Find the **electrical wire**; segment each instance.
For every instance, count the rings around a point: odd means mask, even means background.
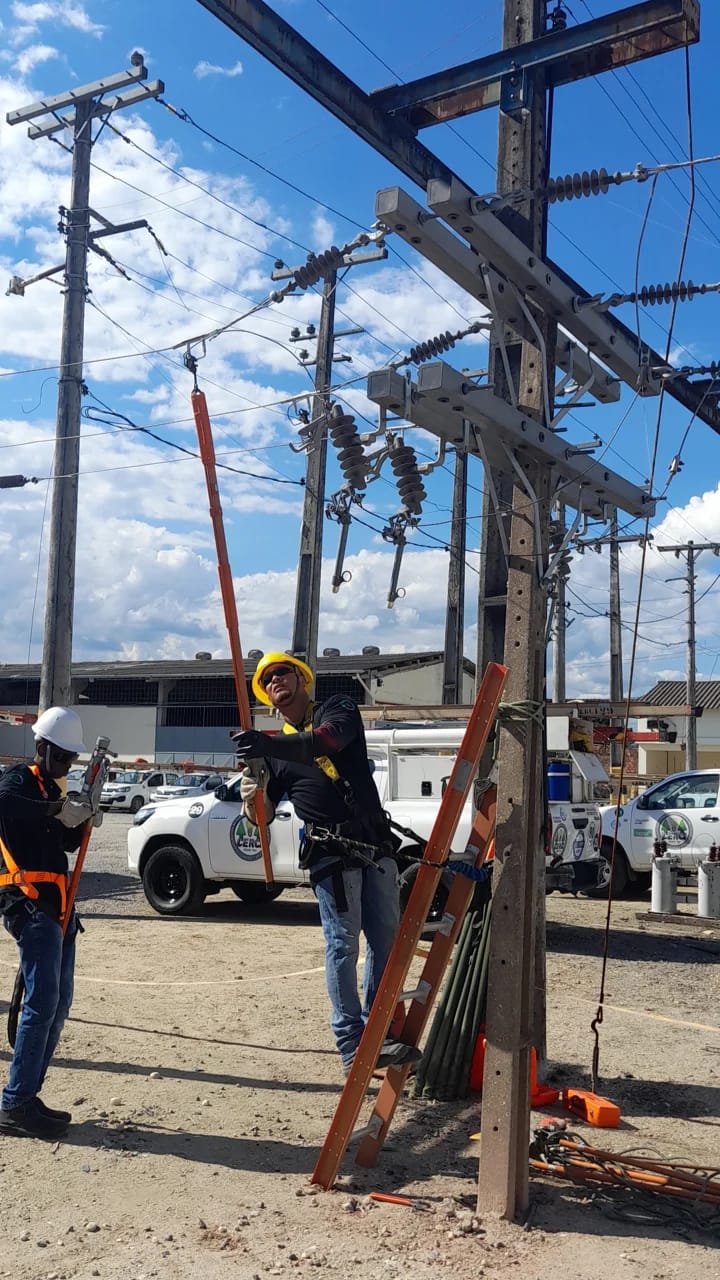
[[[88,391],[92,399],[99,405],[110,421],[101,417],[89,406],[84,409],[83,416],[90,422],[104,422],[109,425],[145,435],[166,446],[195,459],[200,459],[200,454],[195,451],[159,435],[148,427],[139,425],[123,414],[106,405],[95,393]],[[278,476],[268,475],[234,467],[229,464],[218,461],[217,466],[232,473],[278,484],[288,484],[304,488],[304,479],[297,480]]]
[[[128,145],[158,165],[225,208],[243,218],[256,227],[279,239],[283,240],[307,254],[312,252],[307,246],[277,229],[251,216],[237,206],[217,195],[207,187],[191,178],[165,161],[159,156],[149,151],[108,121],[108,128]],[[274,260],[278,256],[256,247],[258,252]]]
[[[613,896],[612,891],[612,875],[617,848],[620,813],[619,797],[622,793],[627,753],[627,735],[623,738],[618,785],[618,802],[616,806],[610,865],[610,885],[605,923],[602,961],[597,1010],[591,1025],[594,1041],[591,1068],[592,1090],[597,1092],[600,1044],[599,1034],[604,1015],[605,989],[608,963]],[[649,528],[649,515],[645,521],[645,535],[643,540],[633,636],[628,674],[628,687],[624,721],[626,729],[629,721],[642,597]],[[695,205],[695,171],[692,167],[689,172],[690,189],[685,226],[676,279],[682,279],[687,248]],[[685,84],[689,158],[694,159],[692,100],[689,49],[685,47]],[[664,387],[661,387],[657,412],[650,470],[651,492],[654,481],[664,403]],[[664,363],[668,364],[677,309],[677,298],[671,310]]]

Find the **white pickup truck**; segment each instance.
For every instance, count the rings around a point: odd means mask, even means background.
[[[696,869],[700,861],[707,857],[711,846],[720,842],[720,804],[719,800],[720,770],[705,769],[685,772],[669,776],[619,808],[617,819],[617,843],[613,871],[613,894],[620,895],[631,882],[649,883],[655,841],[665,842],[668,852],[677,856],[683,868]],[[615,832],[616,806],[603,806],[602,811],[602,856],[606,866],[605,878],[609,881],[609,864]]]
[[[106,783],[102,790],[100,804],[102,809],[127,810],[134,815],[150,801],[150,793],[159,787],[179,782],[178,773],[159,770],[141,771],[136,769],[117,772],[112,782]]]
[[[261,904],[278,896],[285,887],[307,884],[309,878],[298,862],[303,825],[288,800],[279,803],[270,831],[275,886],[270,891],[265,885],[257,831],[243,818],[237,774],[211,794],[147,805],[138,812],[128,833],[128,864],[130,872],[141,877],[148,903],[161,914],[174,915],[197,912],[206,896],[227,886],[247,904]],[[383,807],[395,823],[414,831],[423,842],[429,837],[462,735],[462,729],[419,728],[411,729],[372,730],[367,733],[368,750]],[[587,880],[596,884],[599,854],[600,810],[571,802],[552,805],[555,851],[547,856],[548,888],[573,888],[578,866],[587,866]],[[423,855],[422,843],[405,835],[401,852],[401,891],[404,899],[409,895],[417,861]],[[461,856],[472,826],[471,802],[465,804],[452,846]],[[446,874],[430,916],[441,914],[451,873]]]

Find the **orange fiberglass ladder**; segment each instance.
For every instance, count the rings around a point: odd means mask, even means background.
[[[430,947],[419,952],[426,960],[416,989],[404,993],[403,986],[427,924],[427,916],[443,872],[450,845],[498,711],[501,695],[508,673],[507,668],[491,662],[485,673],[403,917],[361,1040],[329,1130],[310,1181],[330,1190],[349,1144],[382,1047],[400,1001],[411,1002],[395,1038],[410,1045],[417,1045],[427,1022],[473,892],[473,880],[461,874],[455,875],[442,921]],[[381,1148],[410,1069],[407,1065],[389,1068],[378,1095],[370,1121],[362,1131],[356,1163],[373,1166]],[[495,787],[484,792],[467,848],[467,858],[480,867],[490,850],[495,818]]]

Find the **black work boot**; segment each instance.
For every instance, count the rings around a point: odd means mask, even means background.
[[[388,1037],[383,1043],[376,1065],[379,1068],[383,1068],[418,1063],[422,1057],[422,1052],[418,1047],[406,1044]]]
[[[0,1108],[0,1132],[9,1135],[55,1139],[63,1135],[67,1128],[67,1122],[51,1118],[43,1113],[37,1105],[37,1098],[13,1108]]]
[[[67,1124],[71,1123],[72,1117],[71,1113],[66,1110],[51,1108],[38,1095],[35,1099],[35,1103],[40,1113],[47,1118]]]

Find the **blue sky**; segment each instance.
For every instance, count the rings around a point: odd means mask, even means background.
[[[93,151],[92,207],[116,221],[147,217],[163,249],[142,230],[107,243],[129,281],[100,259],[92,259],[86,341],[87,407],[108,406],[173,443],[194,448],[187,375],[177,353],[141,355],[229,322],[267,295],[274,258],[293,263],[372,224],[375,190],[399,182],[422,202],[422,193],[192,0],[11,3],[2,10],[1,112],[123,68],[132,49],[143,49],[151,77],[166,81],[165,101],[189,113],[206,134],[151,101],[111,122],[133,145],[107,129]],[[200,648],[226,654],[201,467],[157,440],[115,428],[106,420],[83,424],[75,658],[190,656]],[[251,476],[222,471],[221,483],[245,649],[289,644],[302,490],[303,457],[291,451],[299,423],[283,400],[310,386],[289,339],[290,328],[319,320],[319,296],[314,291],[260,313],[210,344],[199,373],[214,418],[218,453]],[[47,535],[61,299],[57,285],[43,281],[19,297],[0,297],[0,471],[39,477],[39,485],[3,492],[0,522],[6,592],[1,651],[6,662],[40,657]],[[378,532],[400,504],[388,465],[367,492],[363,525],[352,523],[347,564],[354,577],[336,596],[329,589],[338,529],[327,521],[320,643],[354,653],[368,642],[395,649],[441,646],[453,460],[426,479],[428,499],[400,578],[407,595],[387,610],[392,552]],[[462,3],[367,3],[359,10],[345,0],[295,0],[276,8],[366,90],[490,52],[500,44],[501,0],[482,0],[471,12]],[[687,152],[688,126],[684,54],[677,53],[556,91],[551,173],[603,166],[612,171],[676,160]],[[387,263],[355,269],[338,293],[338,324],[360,324],[367,332],[337,344],[353,361],[336,365],[339,396],[360,416],[376,419],[363,394],[364,376],[412,344],[479,314],[479,305],[392,237]],[[26,277],[63,259],[56,208],[69,200],[69,155],[47,140],[34,142],[3,123],[0,129],[0,269]],[[631,291],[651,184],[628,183],[599,198],[552,208],[549,253],[592,292]],[[653,525],[657,544],[720,539],[719,438],[696,421],[682,447],[683,468],[673,479]],[[678,562],[651,549],[647,560],[635,689],[684,671],[684,597]],[[568,657],[569,691],[603,694],[607,687],[607,561],[588,554],[572,563]],[[639,484],[648,476],[658,401],[636,401],[625,387],[619,404],[576,411],[568,436],[579,441],[595,431],[608,446],[606,464]],[[687,170],[659,178],[640,252],[639,281],[646,284],[676,279],[688,208]],[[422,136],[478,192],[493,191],[497,112],[491,110]],[[717,164],[700,169],[683,277],[698,282],[720,280]],[[700,44],[690,53],[694,155],[715,154],[713,88],[720,16],[705,3]],[[714,294],[679,306],[673,338],[674,363],[704,363],[717,357],[718,298]],[[706,553],[698,566],[698,668],[702,677],[718,672],[713,590],[718,561]],[[480,464],[471,462],[466,651],[474,657]],[[690,416],[668,399],[662,416],[655,489],[662,492]],[[639,549],[628,546],[621,557],[626,622],[630,628],[638,586]],[[641,335],[663,351],[670,307],[642,311]],[[447,357],[459,367],[483,367],[485,344],[475,337]],[[415,432],[408,438],[423,458],[434,453],[433,438]],[[569,12],[579,22],[589,17],[588,4],[574,0]],[[339,471],[331,465],[327,493],[340,486]],[[616,6],[594,0],[592,14],[608,13]],[[617,312],[632,327],[635,309],[625,306]]]

